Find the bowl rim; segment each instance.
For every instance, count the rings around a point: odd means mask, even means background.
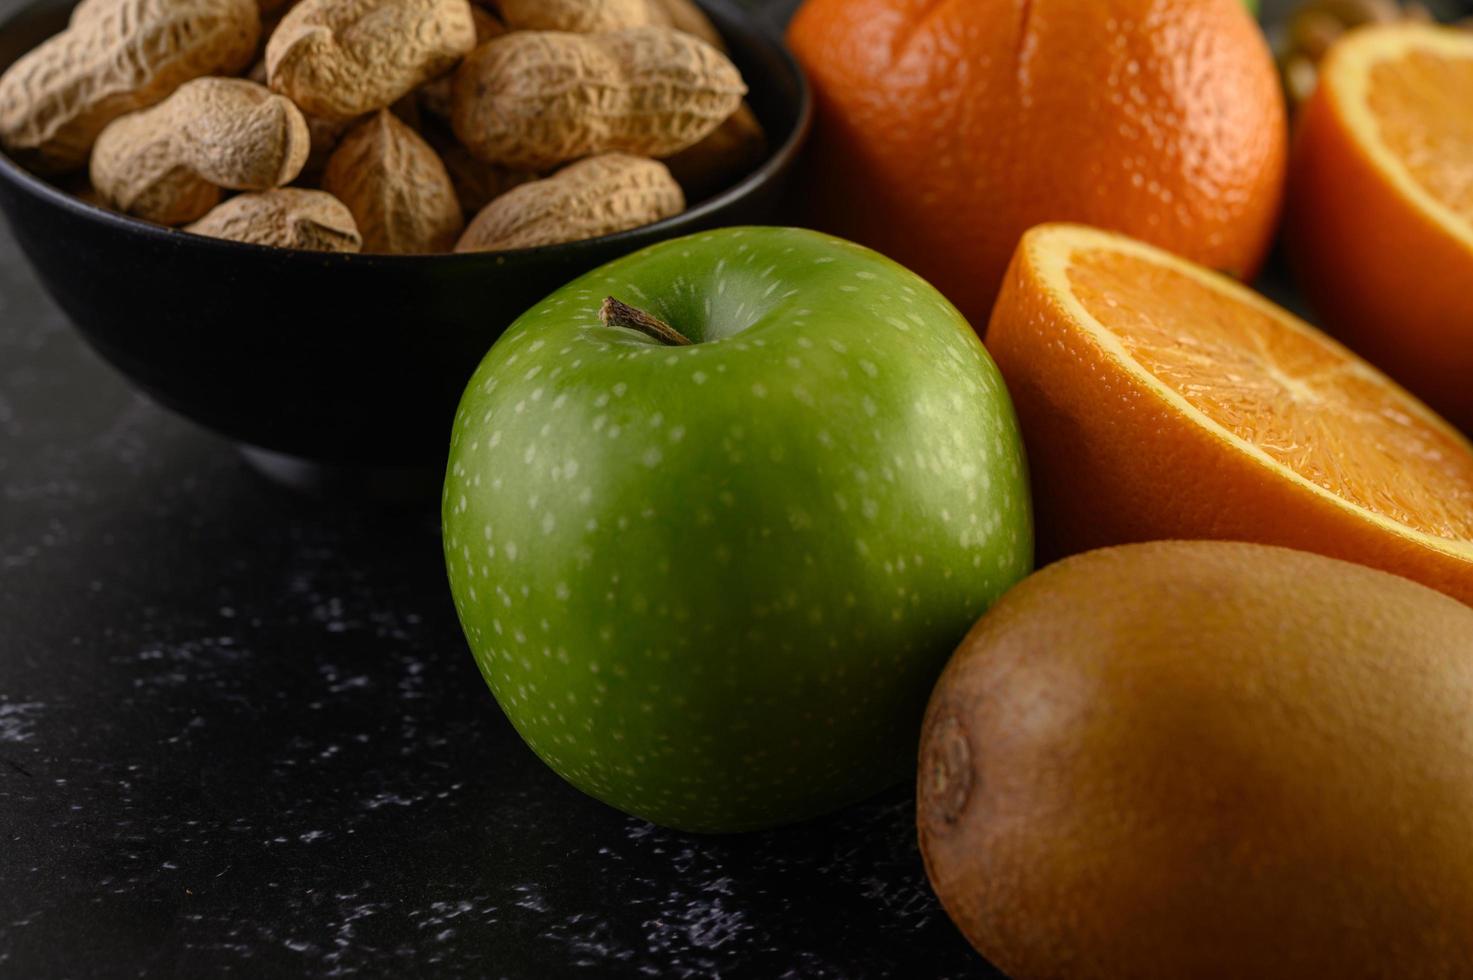
[[[0,176],[36,198],[64,209],[85,220],[93,220],[164,243],[188,243],[190,247],[219,250],[225,253],[326,258],[364,266],[400,266],[438,262],[483,263],[500,265],[512,260],[532,259],[583,247],[639,243],[640,239],[660,240],[663,233],[687,224],[695,224],[737,202],[770,182],[798,154],[812,127],[814,109],[811,85],[803,69],[770,18],[723,0],[698,0],[702,6],[718,7],[729,19],[745,22],[776,54],[798,85],[797,114],[787,138],[770,152],[763,163],[737,182],[700,203],[666,219],[607,235],[513,250],[406,254],[370,253],[334,253],[235,241],[197,234],[174,227],[155,224],[88,202],[33,174],[0,148]]]

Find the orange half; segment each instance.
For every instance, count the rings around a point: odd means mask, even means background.
[[[1473,603],[1473,445],[1423,404],[1340,344],[1243,286],[1202,267],[1126,237],[1076,225],[1035,227],[1020,241],[987,334],[987,345],[1007,380],[1023,427],[1035,484],[1039,538],[1047,558],[1132,541],[1172,538],[1238,539],[1300,548],[1387,569]]]
[[[1401,25],[1353,33],[1334,53],[1324,69],[1330,84],[1326,91],[1377,166],[1405,199],[1473,250],[1473,35],[1459,30],[1421,25]]]
[[[1473,431],[1473,234],[1473,32],[1413,23],[1354,30],[1332,48],[1321,68],[1319,85],[1301,114],[1294,146],[1288,226],[1291,250],[1304,288],[1324,326],[1465,430]]]

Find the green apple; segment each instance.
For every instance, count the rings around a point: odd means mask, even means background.
[[[665,242],[609,264],[560,289],[515,322],[489,352],[463,394],[453,432],[443,503],[444,544],[453,597],[479,667],[505,713],[532,749],[568,782],[611,805],[661,824],[698,832],[755,829],[813,816],[871,794],[913,772],[919,720],[938,671],[979,614],[1032,567],[1032,521],[1023,448],[1005,385],[967,321],[926,282],[874,251],[796,228],[737,228]]]

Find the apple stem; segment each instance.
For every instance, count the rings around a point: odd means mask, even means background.
[[[645,311],[628,305],[612,297],[606,297],[603,301],[598,314],[601,321],[605,326],[628,328],[636,330],[667,346],[690,346],[692,342],[664,321]]]

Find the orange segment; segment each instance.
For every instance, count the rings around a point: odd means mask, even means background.
[[[1473,32],[1426,25],[1389,25],[1355,30],[1335,45],[1321,66],[1319,85],[1301,113],[1294,146],[1288,227],[1291,252],[1304,290],[1326,327],[1465,430],[1473,430],[1473,309],[1473,123]]]
[[[986,340],[1014,395],[1034,471],[1041,541],[1052,555],[1153,538],[1236,538],[1313,550],[1398,572],[1473,601],[1473,446],[1420,402],[1342,346],[1241,285],[1170,254],[1121,236],[1073,225],[1045,225],[1029,232],[1018,246]]]

